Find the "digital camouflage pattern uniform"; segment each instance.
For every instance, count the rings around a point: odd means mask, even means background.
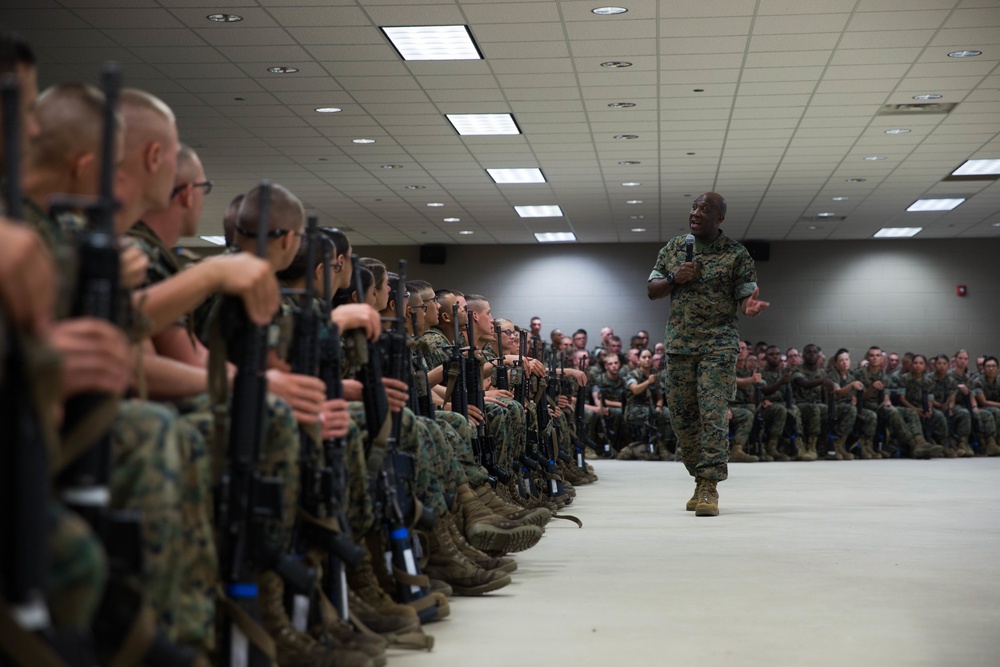
[[[700,266],[697,276],[689,283],[675,287],[672,292],[670,314],[665,333],[665,344],[670,372],[667,398],[673,427],[684,464],[693,477],[722,481],[728,478],[728,404],[735,392],[735,365],[738,346],[737,310],[740,301],[751,295],[756,287],[756,273],[753,261],[744,247],[721,233],[711,244],[695,243],[695,258]],[[669,241],[660,251],[648,280],[665,278],[685,261],[685,236],[677,236]]]
[[[975,431],[978,438],[996,437],[996,426],[992,414],[977,408],[975,401],[975,379],[967,372],[960,376],[954,368],[948,373],[956,383],[956,411],[960,409],[969,412],[971,406],[975,408],[971,410],[972,417],[975,421]],[[958,385],[965,385],[968,391],[967,395],[957,389]]]
[[[878,420],[881,419],[885,426],[886,433],[903,442],[908,442],[908,431],[898,408],[892,405],[886,406],[881,403],[890,386],[889,377],[882,368],[877,373],[873,373],[868,367],[863,367],[854,371],[853,378],[861,382],[865,386],[864,393],[863,408],[858,416],[863,420],[862,436],[873,437],[874,448],[878,451],[889,451],[889,443],[883,441],[877,429]],[[883,384],[882,392],[874,389],[873,385],[877,380]]]
[[[755,406],[752,393],[753,389],[749,386],[742,387],[737,384],[734,399],[728,404],[733,416],[732,421],[733,444],[741,446],[746,451],[752,429],[755,410]],[[747,367],[742,368],[736,368],[736,378],[748,378],[753,374]],[[765,434],[760,434],[763,439]]]
[[[975,396],[982,397],[986,400],[1000,402],[1000,374],[993,381],[989,381],[984,374],[976,378],[973,389]],[[982,407],[979,414],[983,416],[983,423],[985,432],[989,435],[994,435],[1000,430],[1000,408],[992,407]],[[987,415],[992,418],[993,425],[992,430],[992,434],[990,432],[989,419]]]
[[[933,399],[933,382],[927,374],[918,379],[911,373],[902,373],[896,377],[894,386],[903,389],[906,400],[912,405],[920,407],[925,396],[929,402]],[[924,424],[916,409],[900,407],[900,411],[909,439],[924,435]],[[947,438],[947,424],[942,413],[935,414],[931,415],[926,426],[928,441],[932,440],[937,444],[943,444]]]
[[[824,389],[822,385],[810,388],[802,388],[794,380],[792,384],[795,403],[800,412],[802,432],[807,440],[816,441],[819,437],[826,419],[827,408],[824,393]],[[828,375],[824,368],[818,367],[810,370],[803,365],[796,368],[796,375],[806,381],[822,380]]]
[[[945,406],[944,410],[934,408],[935,412],[941,414],[947,424],[946,435],[955,434],[955,440],[969,437],[971,430],[971,415],[968,410],[958,405],[957,388],[958,381],[951,375],[946,373],[944,378],[937,377],[936,373],[930,373],[929,376],[932,382],[931,391],[935,401]],[[954,395],[956,404],[949,410],[947,406]]]

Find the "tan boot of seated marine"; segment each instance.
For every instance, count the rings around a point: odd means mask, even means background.
[[[447,521],[440,519],[429,534],[429,558],[425,568],[426,573],[449,583],[453,588],[455,595],[466,596],[477,596],[502,588],[511,583],[510,575],[500,570],[486,570],[476,565],[465,556],[456,545],[447,527]]]
[[[790,460],[790,458],[778,449],[778,444],[779,440],[776,438],[772,438],[766,443],[765,448],[767,453],[774,461],[785,462]]]
[[[543,529],[535,525],[517,523],[500,517],[482,503],[476,495],[465,485],[461,485],[457,500],[462,516],[460,523],[464,528],[465,537],[472,546],[490,555],[498,555],[526,550],[536,544],[542,537]]]
[[[471,561],[478,566],[486,570],[498,570],[510,574],[517,570],[517,562],[511,557],[492,557],[470,545],[459,528],[452,514],[448,513],[444,518],[451,537],[458,549]]]
[[[297,630],[291,623],[284,606],[284,584],[280,577],[272,571],[267,571],[259,577],[258,582],[260,592],[261,624],[274,641],[278,664],[282,667],[374,667],[375,663],[369,656],[361,651],[328,647],[321,644],[310,636]]]
[[[913,458],[918,459],[928,459],[942,456],[944,448],[939,445],[929,442],[921,435],[916,435],[910,443]]]
[[[747,454],[741,444],[734,443],[731,447],[729,461],[732,462],[758,462],[760,459],[756,456]]]
[[[420,629],[420,622],[417,613],[412,607],[395,603],[380,585],[372,563],[372,555],[366,547],[361,561],[357,568],[347,570],[348,585],[351,592],[350,605],[352,612],[357,614],[363,623],[376,632],[384,634],[413,632]]]
[[[860,457],[866,460],[870,460],[878,457],[873,450],[870,438],[863,438],[859,441],[860,453]]]
[[[543,527],[552,519],[552,512],[544,508],[522,508],[505,502],[493,489],[489,484],[484,484],[474,490],[480,500],[495,513],[509,520],[524,524],[530,524]]]
[[[709,516],[718,516],[719,512],[718,502],[719,500],[719,495],[717,491],[717,481],[713,480],[703,479],[697,504],[695,508],[695,515],[700,517]]]
[[[996,436],[990,436],[986,438],[986,442],[985,451],[986,455],[991,457],[996,456],[1000,456],[1000,446],[998,446]]]

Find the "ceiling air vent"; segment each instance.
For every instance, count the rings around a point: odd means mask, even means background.
[[[877,115],[905,115],[946,114],[951,112],[957,105],[957,103],[905,103],[903,104],[893,104],[883,105]]]

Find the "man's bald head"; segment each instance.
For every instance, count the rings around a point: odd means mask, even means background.
[[[30,159],[32,166],[43,167],[53,167],[82,153],[95,153],[99,150],[103,128],[104,94],[94,86],[76,82],[59,84],[46,89],[38,98],[34,109],[40,133],[31,146]],[[121,131],[124,125],[120,114],[116,114],[116,129]]]

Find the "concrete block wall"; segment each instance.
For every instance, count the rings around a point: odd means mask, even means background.
[[[741,335],[752,341],[764,340],[786,347],[817,343],[830,355],[839,347],[849,348],[856,362],[871,343],[889,350],[952,354],[962,346],[973,356],[1000,353],[1000,242],[994,239],[938,240],[907,240],[792,242],[772,242],[770,261],[757,263],[762,298],[772,301],[772,307],[756,320],[740,319]],[[581,326],[589,331],[593,347],[601,327],[609,323],[625,340],[639,328],[650,330],[651,340],[660,341],[669,310],[668,301],[649,302],[645,294],[646,280],[661,244],[590,245],[556,244],[515,246],[448,246],[445,265],[421,265],[417,246],[357,248],[357,252],[381,258],[394,270],[398,258],[408,259],[410,277],[427,279],[437,287],[452,287],[468,293],[481,293],[489,297],[494,315],[507,317],[524,327],[535,314],[542,318],[545,333],[557,326],[567,333]],[[958,283],[968,286],[967,297],[955,296]]]

